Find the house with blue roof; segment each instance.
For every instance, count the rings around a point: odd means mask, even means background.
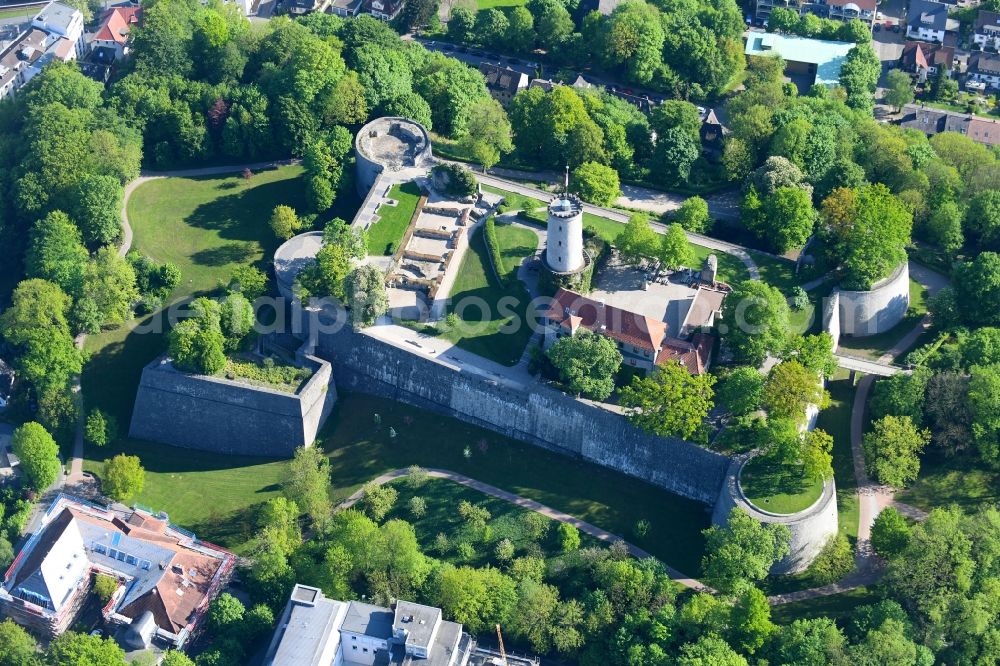
[[[786,64],[785,73],[803,92],[816,83],[831,87],[839,85],[840,72],[848,54],[855,45],[854,43],[815,39],[791,35],[752,32],[747,38],[745,49],[745,56],[781,56]]]

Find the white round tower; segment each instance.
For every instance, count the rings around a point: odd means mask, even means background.
[[[548,207],[548,219],[546,257],[546,263],[550,270],[556,273],[572,273],[583,270],[586,266],[584,254],[583,227],[583,204],[577,196],[569,194],[563,194],[553,198]]]

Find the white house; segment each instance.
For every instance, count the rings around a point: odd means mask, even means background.
[[[995,49],[1000,49],[1000,13],[991,11],[980,10],[977,15],[972,37],[975,44],[982,48],[989,47]]]
[[[28,29],[23,32],[0,53],[0,100],[11,96],[40,72],[45,65],[54,60],[65,61],[76,60],[84,51],[83,17],[79,11],[61,3],[51,2],[36,15]]]
[[[912,0],[908,11],[906,36],[911,39],[944,43],[949,40],[956,39],[960,25],[958,21],[949,17],[947,5],[926,0]]]
[[[54,36],[65,38],[72,43],[77,59],[85,53],[86,45],[84,39],[84,18],[80,11],[68,5],[58,2],[51,2],[38,13],[32,21],[32,27]]]

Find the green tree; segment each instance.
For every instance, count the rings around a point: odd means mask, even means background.
[[[352,266],[350,249],[339,244],[331,243],[325,243],[317,254],[315,263],[305,268],[299,275],[299,280],[302,286],[312,295],[319,298],[331,296],[344,301],[347,297],[347,278],[351,271]]]
[[[371,264],[364,264],[352,270],[348,275],[346,281],[346,291],[351,310],[351,320],[356,331],[372,325],[388,311],[389,303],[385,283],[385,274],[377,267]]]
[[[913,101],[914,97],[913,85],[910,77],[907,73],[897,69],[894,69],[889,71],[886,77],[886,85],[885,102],[893,106],[897,113],[907,104]]]
[[[862,186],[857,192],[854,206],[850,213],[851,223],[835,234],[837,248],[845,273],[844,287],[851,289],[868,289],[877,281],[889,276],[895,268],[907,258],[905,247],[909,244],[912,225],[912,215],[898,198],[892,195],[884,184]]]
[[[438,0],[418,0],[415,2],[409,2],[405,4],[399,18],[400,26],[408,32],[418,27],[426,26],[436,18],[439,4]]]
[[[267,292],[268,282],[268,277],[262,270],[250,265],[241,265],[234,269],[228,286],[231,291],[238,292],[242,294],[251,302],[262,296]]]
[[[567,523],[560,522],[556,529],[556,534],[560,548],[563,553],[568,553],[579,549],[581,542],[579,531],[576,527]]]
[[[765,376],[755,368],[747,366],[738,366],[723,376],[716,392],[719,403],[723,405],[735,416],[742,416],[750,414],[760,408],[763,403]]]
[[[329,495],[330,475],[330,461],[318,447],[301,447],[296,450],[290,466],[290,478],[285,487],[285,494],[301,508],[316,526],[324,526],[329,519],[332,507]]]
[[[301,224],[295,212],[290,206],[280,205],[274,208],[270,221],[270,226],[276,237],[280,240],[288,240],[297,233],[301,228]],[[331,205],[333,194],[331,190],[329,194]],[[313,204],[318,206],[320,202],[315,200]],[[313,197],[318,195],[314,192]]]
[[[117,252],[108,246],[99,250],[92,261],[88,264],[85,270],[81,299],[93,304],[96,317],[101,324],[121,324],[131,318],[133,306],[139,299],[139,292],[136,283],[135,271],[129,262],[118,256]],[[87,332],[96,333],[96,329]]]
[[[237,631],[243,621],[246,610],[242,602],[228,593],[223,593],[210,603],[206,616],[208,629],[216,636],[220,637],[227,633]]]
[[[51,389],[62,389],[67,386],[70,378],[82,370],[83,354],[75,345],[67,320],[71,299],[55,284],[41,279],[29,279],[20,283],[14,291],[11,304],[0,316],[0,333],[9,345],[13,346],[16,354],[13,362],[22,379],[41,393]]]
[[[623,230],[619,233],[614,242],[614,246],[627,261],[635,263],[644,258],[655,256],[658,252],[659,240],[656,233],[652,228],[646,216],[639,214],[633,214]]]
[[[621,365],[623,358],[616,345],[610,338],[584,331],[578,334],[561,338],[546,351],[546,356],[559,373],[561,381],[569,392],[599,400],[605,400],[614,390],[614,377]]]
[[[889,559],[902,552],[906,547],[910,538],[910,527],[905,517],[894,507],[886,507],[876,517],[871,528],[871,544],[877,554],[884,558]]]
[[[193,666],[196,664],[182,652],[175,650],[169,650],[160,663],[160,666]]]
[[[800,423],[804,422],[807,416],[806,411],[810,404],[822,408],[828,400],[817,373],[808,369],[796,360],[789,360],[779,364],[772,369],[765,384],[763,392],[763,405],[771,418],[790,419]]]
[[[920,465],[918,456],[930,439],[930,432],[918,429],[908,417],[886,416],[872,424],[872,432],[866,433],[863,441],[867,469],[879,482],[900,488],[917,478]]]
[[[829,538],[810,568],[815,580],[818,585],[826,585],[839,581],[852,571],[855,565],[853,548],[845,535],[839,533]]]
[[[86,419],[84,436],[86,442],[95,446],[102,447],[108,443],[114,441],[117,437],[117,427],[113,417],[107,415],[100,409],[95,408],[90,410]]]
[[[511,124],[502,106],[493,98],[484,98],[472,104],[468,109],[465,121],[465,134],[461,140],[474,160],[482,164],[484,172],[496,164],[503,155],[510,153],[513,149]]]
[[[286,555],[290,554],[302,543],[302,535],[298,520],[300,512],[298,505],[294,502],[284,497],[278,496],[270,499],[262,505],[257,517],[258,530],[262,532],[266,530],[270,532],[268,543],[274,546],[276,550]]]
[[[729,643],[736,646],[743,652],[754,655],[777,629],[771,620],[770,606],[766,597],[757,587],[749,586],[740,593],[732,609]]]
[[[447,25],[448,37],[453,41],[459,43],[466,43],[473,32],[475,25],[475,12],[471,9],[467,7],[456,7],[451,13]]]
[[[708,205],[706,201],[700,197],[693,196],[686,199],[674,213],[672,218],[674,222],[678,223],[687,231],[698,233],[704,233],[708,231],[712,223],[709,213]]]
[[[709,374],[693,375],[680,363],[667,362],[658,366],[651,376],[643,378],[633,377],[632,383],[620,390],[620,404],[628,409],[627,418],[635,425],[656,435],[688,438],[693,436],[703,429],[703,421],[712,407],[714,377]]]
[[[783,253],[791,249],[802,247],[813,231],[816,216],[809,193],[798,187],[781,187],[763,199],[759,212],[747,218],[747,226],[761,241],[766,243],[774,252]]]
[[[232,292],[219,302],[219,313],[220,329],[225,339],[225,350],[230,351],[239,349],[242,342],[251,331],[255,322],[254,308],[247,298],[238,292]]]
[[[68,212],[80,227],[84,241],[92,248],[116,243],[121,237],[121,211],[124,194],[124,190],[120,182],[113,176],[90,174],[85,174],[80,177],[74,193],[69,198],[75,203]]]
[[[963,227],[966,234],[974,241],[992,249],[1000,249],[1000,191],[991,189],[979,193],[972,197],[965,212]]]
[[[25,262],[27,277],[47,280],[59,285],[66,293],[78,295],[82,291],[84,274],[89,256],[76,225],[62,211],[54,211],[36,222],[31,231]]]
[[[610,206],[620,194],[620,186],[618,173],[612,168],[595,162],[586,162],[574,168],[571,180],[571,190],[579,195],[583,200],[596,205],[603,206]]]
[[[697,107],[692,103],[681,100],[666,100],[654,108],[650,115],[650,124],[653,130],[659,135],[663,134],[676,127],[686,131],[692,138],[699,138],[702,124]]]
[[[823,666],[842,657],[847,642],[843,633],[832,619],[824,617],[809,619],[798,619],[788,625],[779,626],[772,649],[775,663],[798,664],[805,666]]]
[[[20,459],[20,467],[29,485],[38,490],[43,490],[55,482],[61,471],[61,464],[58,457],[59,448],[52,436],[39,424],[35,422],[29,422],[22,425],[15,430],[11,439],[13,453]]]
[[[649,83],[662,66],[662,54],[665,38],[662,21],[655,6],[643,3],[624,3],[615,8],[605,22],[603,31],[604,43],[600,45],[600,51],[606,61],[612,65],[623,65],[630,80],[643,84]]]
[[[847,93],[847,106],[870,114],[874,105],[874,94],[878,79],[881,73],[881,64],[878,57],[870,43],[862,43],[855,46],[849,51],[841,68],[840,77],[840,83]]]
[[[726,299],[723,306],[723,338],[739,362],[757,367],[761,365],[769,353],[776,355],[781,354],[787,345],[790,313],[787,303],[779,290],[761,281],[745,281],[735,287],[733,291]]]
[[[54,639],[49,645],[46,651],[46,662],[52,666],[61,666],[65,664],[72,664],[76,666],[122,666],[126,664],[125,653],[112,638],[103,638],[91,635],[67,631]]]
[[[393,507],[398,497],[398,491],[391,486],[370,483],[364,486],[361,504],[368,516],[377,523],[381,522]]]
[[[919,422],[923,418],[925,399],[925,393],[930,378],[933,373],[928,367],[918,367],[910,374],[900,373],[888,378],[881,379],[875,383],[870,404],[870,408],[873,419],[877,420],[887,415],[908,416],[915,422]]]
[[[430,600],[449,617],[465,625],[471,633],[480,633],[498,624],[504,625],[511,617],[517,600],[517,589],[514,580],[494,568],[477,569],[444,565],[437,572],[431,584]]]
[[[953,286],[957,311],[963,323],[972,326],[1000,326],[1000,254],[992,252],[981,252],[973,261],[959,263],[953,270]]]
[[[192,317],[182,321],[171,330],[168,337],[169,341],[168,352],[175,367],[183,371],[210,375],[220,372],[226,363],[225,349],[226,342],[221,323],[221,307],[218,302],[205,298],[198,298],[192,304]]]
[[[995,464],[1000,460],[1000,366],[995,365],[983,367],[978,366],[971,369],[968,385],[968,405],[972,420],[972,431],[975,442],[984,461]]]
[[[833,437],[821,429],[817,428],[806,432],[802,434],[800,449],[800,457],[802,465],[803,476],[809,479],[829,479],[833,476],[832,461]]]
[[[747,660],[733,649],[725,640],[713,635],[706,635],[701,637],[695,642],[686,644],[682,646],[676,662],[677,666],[747,666]]]
[[[120,585],[115,577],[99,573],[94,575],[94,581],[92,590],[102,604],[106,604],[111,598]]]
[[[688,181],[691,173],[691,169],[701,152],[701,148],[699,140],[681,127],[673,127],[657,138],[653,159],[651,165],[655,179],[663,185],[668,186],[682,185]]]
[[[142,492],[145,482],[145,472],[138,457],[119,454],[109,459],[105,460],[101,477],[101,486],[104,494],[120,502],[124,502],[133,498]]]
[[[959,205],[952,201],[945,201],[934,210],[927,221],[925,228],[928,240],[939,247],[947,253],[952,254],[961,248],[964,242],[961,223],[963,215]]]
[[[523,6],[512,7],[507,15],[509,24],[505,39],[507,45],[515,52],[525,53],[533,48],[535,39],[534,20],[532,14]]]
[[[0,666],[35,666],[41,662],[37,653],[37,644],[33,637],[26,631],[9,619],[5,619],[0,625]]]
[[[791,535],[787,526],[775,523],[763,524],[734,507],[729,516],[725,527],[714,525],[704,531],[706,542],[706,553],[701,564],[706,580],[714,587],[725,594],[736,594],[748,585],[764,579],[773,565],[788,554]]]
[[[697,261],[696,256],[692,247],[689,243],[684,229],[678,222],[668,225],[665,232],[662,236],[658,256],[665,267],[671,270],[677,270],[685,266],[691,266]]]

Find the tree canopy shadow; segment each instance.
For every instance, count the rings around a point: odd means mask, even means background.
[[[196,264],[206,266],[221,266],[234,263],[249,263],[255,258],[256,249],[251,242],[246,241],[242,242],[232,242],[213,248],[201,250],[192,254],[190,259]]]

